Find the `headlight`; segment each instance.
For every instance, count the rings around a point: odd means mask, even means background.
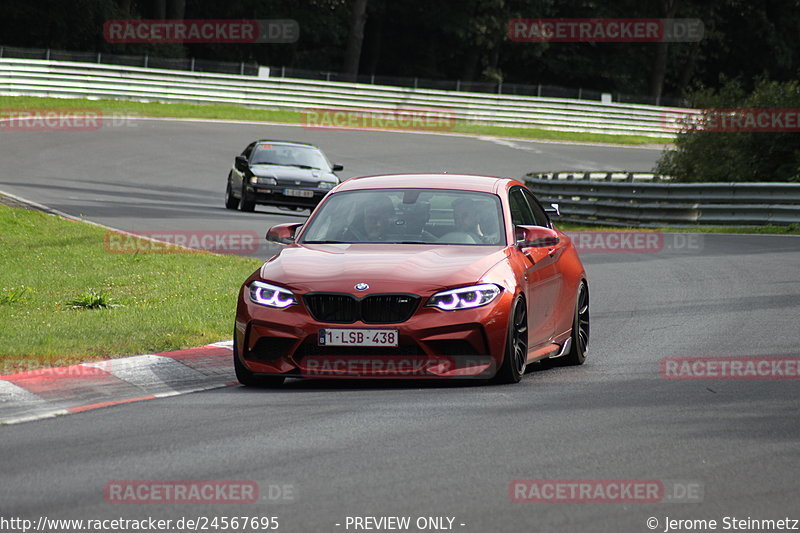
[[[497,285],[490,284],[477,285],[444,291],[437,293],[431,297],[426,305],[439,308],[447,311],[452,310],[476,308],[487,304],[494,300],[501,291]]]
[[[323,181],[318,183],[318,188],[327,190],[331,189],[337,185],[337,183],[333,182],[329,182]]]
[[[257,304],[281,309],[296,304],[297,300],[293,293],[287,289],[279,287],[258,281],[254,281],[249,288],[249,293],[251,301]]]
[[[257,177],[255,176],[250,178],[250,183],[254,185],[277,185],[277,181],[275,178],[265,177]]]

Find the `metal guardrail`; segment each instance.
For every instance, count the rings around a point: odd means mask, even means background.
[[[326,70],[314,70],[280,66],[270,68],[275,77],[349,82],[376,85],[484,93],[591,100],[601,101],[607,98],[619,103],[658,105],[678,107],[684,104],[683,99],[663,96],[656,98],[649,95],[594,90],[577,87],[569,87],[547,84],[525,84],[500,81],[467,81],[379,75],[373,74],[359,74],[355,80],[344,74]],[[36,59],[98,63],[178,70],[255,75],[264,67],[255,62],[235,62],[200,59],[192,57],[166,57],[147,55],[126,55],[95,51],[70,51],[46,48],[28,48],[0,45],[0,58]]]
[[[696,110],[630,104],[604,103],[590,101],[405,88],[364,84],[153,69],[121,65],[6,58],[0,58],[0,95],[18,95],[147,100],[211,104],[222,103],[254,107],[300,111],[319,108],[393,111],[426,109],[444,113],[457,120],[491,125],[546,129],[559,131],[641,135],[655,137],[672,137],[680,127],[669,118],[694,114]]]
[[[800,224],[800,183],[747,182],[703,183],[676,183],[667,178],[648,173],[610,172],[556,172],[528,174],[525,178],[527,184],[543,203],[558,203],[562,215],[561,220],[583,224],[646,227],[708,225],[730,225],[747,226]]]

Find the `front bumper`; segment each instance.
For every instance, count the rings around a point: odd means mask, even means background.
[[[308,208],[316,206],[331,189],[308,188],[299,186],[295,187],[285,186],[270,186],[258,185],[256,186],[248,187],[248,193],[251,194],[257,204]],[[286,195],[284,192],[291,189],[298,190],[308,191],[314,195],[310,197],[301,197]]]
[[[425,297],[410,318],[402,323],[390,324],[365,323],[360,321],[347,324],[321,322],[314,319],[303,302],[285,309],[274,309],[254,304],[240,292],[235,329],[237,357],[250,371],[258,374],[311,378],[353,378],[424,379],[470,378],[485,379],[492,378],[502,363],[506,345],[509,310],[514,296],[504,291],[494,302],[481,308],[453,311],[444,311],[424,306]],[[371,329],[393,329],[398,331],[399,347],[327,347],[318,345],[319,330],[324,328]]]

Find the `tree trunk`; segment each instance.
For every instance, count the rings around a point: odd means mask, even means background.
[[[364,35],[364,27],[366,20],[366,11],[368,0],[354,0],[351,21],[349,37],[345,54],[343,72],[346,81],[356,81],[359,69],[359,65]]]
[[[651,91],[651,97],[655,105],[659,105],[662,96],[666,74],[666,70],[668,53],[668,42],[659,42],[656,46],[656,55],[653,70],[651,74],[651,81],[650,85]],[[673,18],[677,11],[680,0],[661,0],[660,4],[661,8],[661,18]]]
[[[153,0],[153,18],[156,19],[162,20],[166,19],[166,0]]]
[[[186,0],[169,0],[167,11],[167,18],[175,20],[181,20],[185,18]]]

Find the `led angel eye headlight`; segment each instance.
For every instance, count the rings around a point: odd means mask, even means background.
[[[287,289],[261,282],[255,281],[249,286],[249,294],[251,301],[257,304],[269,307],[280,308],[285,308],[297,303],[297,300],[293,293]]]
[[[501,291],[499,287],[493,284],[482,284],[478,285],[443,291],[435,294],[428,301],[427,306],[436,307],[446,311],[453,310],[477,308],[485,305],[494,300]]]

